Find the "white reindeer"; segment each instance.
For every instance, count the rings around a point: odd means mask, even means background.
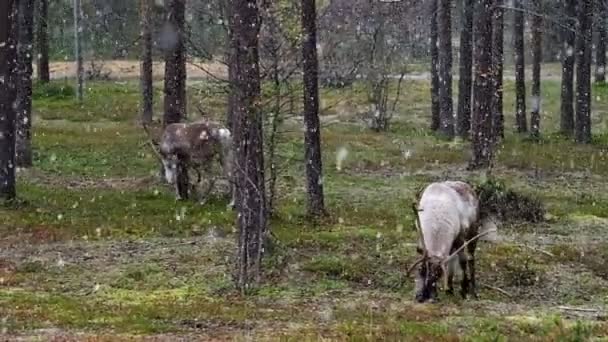
[[[430,184],[426,187],[421,196],[418,207],[414,206],[418,231],[421,234],[417,250],[422,256],[409,270],[420,264],[416,279],[416,301],[423,302],[430,300],[435,300],[437,296],[437,284],[442,277],[448,293],[453,293],[454,256],[458,256],[458,261],[462,270],[461,295],[466,298],[467,293],[476,298],[475,259],[476,240],[482,236],[496,230],[493,226],[478,234],[481,223],[479,215],[479,202],[474,190],[471,186],[466,183],[458,181],[444,181]],[[489,226],[484,224],[484,228]]]

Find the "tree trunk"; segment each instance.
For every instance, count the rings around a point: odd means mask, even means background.
[[[225,9],[225,15],[229,24],[227,31],[227,38],[225,58],[228,68],[228,78],[230,86],[236,83],[234,79],[236,70],[235,69],[235,65],[233,61],[234,57],[233,55],[237,47],[232,45],[237,41],[233,37],[232,27],[233,27],[230,23],[233,17],[231,13],[231,7],[229,4]],[[226,125],[233,133],[234,129],[233,125],[234,121],[233,119],[234,115],[234,91],[230,91],[228,95],[227,107],[226,116]]]
[[[525,65],[525,52],[524,47],[525,38],[524,34],[525,28],[525,22],[523,0],[515,0],[515,5],[516,9],[514,15],[514,48],[515,70],[516,110],[516,126],[518,134],[527,132],[526,105]]]
[[[322,169],[320,135],[319,108],[318,73],[317,45],[316,28],[316,11],[315,0],[302,0],[302,30],[304,38],[302,44],[304,94],[303,98],[304,106],[305,140],[305,157],[308,199],[308,213],[312,216],[317,217],[325,214],[324,199],[322,179]]]
[[[576,101],[575,140],[579,143],[591,143],[591,63],[593,4],[593,0],[579,0],[578,19],[579,17],[579,30],[580,34],[577,43],[577,56]]]
[[[5,200],[11,200],[16,197],[15,176],[15,121],[16,113],[13,105],[16,97],[16,91],[15,87],[17,79],[15,62],[17,54],[16,48],[17,42],[17,1],[11,0],[0,1],[0,78],[5,82],[0,82],[0,199]]]
[[[48,0],[38,0],[39,4],[38,9],[39,9],[37,27],[37,43],[38,47],[37,70],[38,78],[41,83],[46,83],[50,82],[49,61],[49,51],[48,28]]]
[[[494,86],[494,93],[492,106],[493,124],[494,138],[504,138],[504,125],[503,102],[503,81],[504,47],[504,9],[501,7],[505,4],[503,0],[495,0],[494,19],[492,33],[493,31],[493,44],[492,51]]]
[[[576,32],[577,0],[564,0],[564,11],[565,17],[564,26],[561,32],[563,45],[562,58],[562,73],[561,96],[561,112],[560,129],[562,133],[571,136],[574,131],[574,107],[573,103],[574,93],[574,75],[575,55],[574,53],[576,41]]]
[[[168,0],[168,24],[174,35],[174,39],[171,40],[169,45],[165,54],[164,112],[163,125],[180,122],[185,117],[186,95],[185,97],[186,86],[185,63],[186,63],[184,42],[185,12],[185,0]]]
[[[493,90],[491,70],[492,64],[492,20],[493,0],[475,0],[476,5],[475,7],[474,34],[475,38],[474,59],[474,81],[473,96],[475,100],[473,107],[472,142],[472,159],[469,166],[471,169],[486,168],[490,166],[493,155],[492,150],[493,145],[492,128],[492,88]]]
[[[77,86],[77,97],[79,102],[83,102],[84,67],[83,69],[82,42],[82,17],[81,0],[74,0],[73,4],[74,16],[74,49],[76,64]]]
[[[31,132],[32,87],[32,61],[34,37],[33,31],[34,27],[34,18],[35,0],[20,0],[18,6],[19,10],[18,17],[17,78],[17,87],[15,108],[17,113],[16,122],[16,165],[20,167],[28,167],[32,166]]]
[[[533,56],[532,75],[532,87],[531,91],[532,107],[530,119],[530,132],[532,137],[536,139],[540,138],[540,123],[541,101],[541,75],[542,53],[542,41],[543,19],[540,15],[533,15],[532,22],[532,52]],[[542,13],[541,4],[540,0],[535,0],[535,9],[536,13]]]
[[[465,139],[469,139],[471,128],[471,103],[472,81],[473,37],[473,22],[474,0],[463,0],[463,27],[461,32],[460,41],[459,93],[457,117],[457,134]]]
[[[140,13],[141,35],[141,47],[142,45],[141,56],[140,83],[142,95],[142,115],[141,119],[143,123],[151,123],[153,119],[153,72],[152,49],[152,38],[150,18],[152,14],[150,10],[150,2],[147,0],[140,0]]]
[[[436,131],[440,128],[440,97],[439,90],[440,86],[439,67],[438,27],[438,17],[437,13],[438,7],[438,0],[430,0],[430,5],[431,27],[430,38],[431,73],[431,130]]]
[[[440,100],[440,126],[439,130],[445,137],[452,138],[454,135],[454,122],[453,111],[452,88],[452,47],[451,24],[451,0],[439,0],[438,17],[439,61],[439,68],[440,86],[439,90]]]
[[[230,21],[234,51],[232,60],[234,73],[232,88],[234,105],[234,119],[235,179],[237,192],[236,199],[238,238],[236,285],[241,292],[245,292],[259,282],[261,271],[261,264],[266,233],[266,207],[263,153],[263,122],[259,106],[260,94],[260,80],[258,42],[259,28],[259,10],[256,0],[230,0],[232,17]]]
[[[597,0],[597,11],[598,15],[597,20],[598,42],[596,48],[596,62],[595,79],[596,83],[604,83],[606,71],[605,72],[606,64],[606,45],[608,37],[608,34],[606,26],[606,20],[608,16],[608,12],[607,8],[606,0]]]

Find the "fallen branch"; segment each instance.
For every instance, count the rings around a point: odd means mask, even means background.
[[[500,293],[509,298],[512,298],[513,296],[513,295],[505,290],[502,289],[497,287],[486,284],[481,284],[481,286],[495,291]]]
[[[564,306],[560,306],[558,307],[560,310],[571,311],[585,312],[592,313],[596,313],[601,312],[601,310],[588,308],[579,308]]]

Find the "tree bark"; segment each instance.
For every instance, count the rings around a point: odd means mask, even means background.
[[[82,50],[82,17],[81,0],[74,0],[73,4],[74,18],[74,49],[76,64],[77,86],[77,98],[79,102],[83,102],[83,95],[84,73]]]
[[[540,123],[541,101],[541,75],[542,53],[542,41],[543,19],[540,15],[533,15],[532,22],[532,52],[533,56],[532,75],[532,87],[531,91],[532,103],[532,107],[530,119],[530,132],[532,137],[536,139],[540,138]],[[535,11],[538,13],[542,13],[541,4],[541,0],[535,0]]]
[[[577,56],[576,101],[575,140],[579,143],[591,143],[591,57],[593,6],[593,0],[579,0],[578,19],[579,17],[579,30],[580,34],[577,43]]]
[[[523,0],[514,0],[516,9],[514,15],[514,38],[515,70],[516,110],[516,128],[518,133],[523,133],[527,132],[526,103],[525,65],[525,39],[524,35],[525,27],[525,22]]]
[[[319,112],[318,67],[316,24],[316,9],[315,0],[302,0],[302,30],[304,38],[302,44],[303,68],[304,96],[303,95],[304,109],[305,137],[305,155],[308,201],[308,214],[315,217],[321,216],[325,214],[322,171]]]
[[[493,34],[493,44],[492,51],[494,86],[494,93],[492,106],[493,124],[494,138],[504,138],[504,125],[503,102],[503,86],[504,42],[504,9],[501,7],[505,4],[503,0],[495,0],[494,19],[492,32]]]
[[[152,48],[152,36],[150,19],[152,14],[150,10],[150,2],[147,0],[140,0],[140,14],[141,36],[141,58],[140,83],[142,95],[142,115],[141,119],[143,123],[151,123],[153,119],[153,71]]]
[[[32,167],[31,123],[32,95],[32,61],[34,37],[34,20],[35,0],[20,0],[18,6],[19,11],[18,16],[17,77],[17,87],[15,107],[17,112],[16,123],[16,165],[20,167]]]
[[[11,0],[0,1],[0,81],[0,115],[0,199],[5,200],[11,200],[16,197],[15,174],[15,124],[16,112],[13,105],[15,100],[16,94],[15,86],[17,79],[15,62],[17,54],[16,48],[17,44],[17,1]]]
[[[577,14],[576,12],[577,0],[564,0],[564,7],[565,21],[561,33],[563,45],[562,58],[562,72],[561,95],[561,100],[560,131],[565,134],[571,136],[574,131],[574,72],[575,60],[576,28]]]
[[[230,0],[232,17],[230,21],[234,51],[232,60],[234,73],[232,89],[234,105],[233,119],[234,133],[236,198],[238,238],[236,286],[241,292],[245,292],[259,282],[261,271],[261,264],[266,234],[266,206],[264,172],[262,114],[259,106],[260,94],[260,79],[258,41],[260,26],[258,5],[256,0]]]
[[[475,38],[474,59],[474,83],[473,96],[475,100],[473,107],[472,142],[472,159],[469,166],[470,169],[477,169],[490,167],[493,154],[492,149],[493,145],[492,128],[492,92],[493,88],[491,71],[492,65],[492,20],[493,0],[475,0],[475,7],[474,34]]]
[[[451,23],[451,0],[439,0],[438,17],[439,58],[439,72],[440,86],[439,90],[440,100],[440,126],[439,130],[445,137],[452,138],[454,135],[454,120],[453,111],[452,88],[452,46]]]
[[[39,9],[37,25],[37,43],[38,47],[37,70],[38,78],[41,83],[46,83],[50,82],[49,61],[49,51],[48,28],[48,0],[38,0],[39,2],[38,11]]]
[[[184,41],[185,23],[185,0],[168,0],[168,7],[167,20],[171,29],[175,33],[174,38],[170,43],[165,54],[165,69],[164,92],[164,110],[163,125],[180,122],[185,117],[186,97],[186,82],[185,65],[186,61]]]
[[[439,67],[438,27],[438,17],[437,13],[438,9],[438,0],[430,0],[430,7],[431,25],[430,34],[430,45],[431,67],[431,130],[436,131],[440,128],[440,97],[439,90],[440,86]]]
[[[597,11],[598,15],[597,20],[598,42],[596,48],[596,62],[595,79],[596,83],[605,83],[606,67],[606,45],[608,37],[608,34],[606,26],[606,22],[608,15],[608,11],[607,7],[606,0],[597,0]]]
[[[473,43],[473,22],[474,0],[463,0],[463,26],[460,37],[459,86],[459,94],[457,116],[457,134],[465,139],[469,139],[471,130],[471,103],[472,83]]]

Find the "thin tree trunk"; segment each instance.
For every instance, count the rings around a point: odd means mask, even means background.
[[[152,49],[152,38],[150,18],[152,14],[150,10],[150,2],[147,0],[140,0],[140,13],[141,35],[141,59],[140,82],[142,97],[142,115],[141,119],[143,123],[151,123],[153,119],[153,72]]]
[[[473,107],[472,142],[472,159],[469,166],[472,169],[485,168],[490,167],[493,154],[492,149],[493,145],[492,128],[492,117],[491,113],[492,105],[492,92],[493,88],[491,71],[492,65],[492,20],[493,0],[475,0],[476,5],[475,7],[474,34],[475,38],[474,59],[474,83],[473,96],[475,100]]]
[[[233,120],[234,130],[235,168],[235,177],[237,193],[236,198],[238,237],[236,286],[242,292],[246,292],[259,282],[261,271],[261,264],[266,234],[266,207],[263,154],[263,122],[259,106],[260,94],[260,82],[258,40],[259,30],[259,8],[256,0],[231,0],[231,15],[232,37],[235,41],[232,45],[235,49],[233,56],[234,74],[232,87],[234,104]]]
[[[74,49],[76,64],[77,86],[77,97],[79,102],[83,102],[84,67],[83,69],[82,42],[82,17],[81,0],[74,0],[73,4],[74,16]]]
[[[576,12],[577,0],[564,0],[564,11],[565,17],[564,26],[561,32],[563,45],[562,58],[562,73],[561,96],[561,112],[560,129],[562,133],[571,136],[574,131],[574,75],[576,34]]]
[[[235,80],[234,79],[236,70],[235,69],[235,64],[233,61],[235,52],[237,47],[232,45],[237,42],[233,37],[232,27],[233,27],[230,23],[233,17],[231,14],[231,6],[228,4],[225,9],[225,14],[228,23],[226,48],[225,59],[228,66],[228,73],[229,85],[231,86],[235,84]],[[233,97],[234,95],[234,91],[230,91],[228,95],[227,107],[226,116],[226,125],[232,132],[234,129],[233,125],[234,121],[234,101]]]
[[[34,20],[35,0],[20,0],[18,5],[19,11],[18,20],[17,75],[16,112],[17,110],[16,127],[16,165],[20,167],[32,167],[31,123],[32,97],[32,74],[33,72],[32,61],[34,37]]]
[[[606,26],[606,22],[608,15],[606,0],[597,0],[598,13],[597,24],[598,38],[598,42],[596,48],[596,62],[595,79],[596,83],[605,83],[606,67],[606,45],[608,37],[608,34]]]
[[[463,0],[463,26],[460,37],[459,88],[459,93],[457,117],[457,134],[465,139],[469,139],[471,128],[471,101],[472,83],[473,43],[473,22],[474,0]]]
[[[440,98],[440,131],[445,137],[452,138],[454,135],[454,120],[453,111],[452,88],[452,46],[451,23],[451,0],[439,0],[438,17],[439,58],[439,68],[440,86],[439,90]]]
[[[439,67],[439,63],[438,30],[438,17],[437,13],[438,9],[438,0],[431,0],[430,5],[431,27],[430,38],[431,73],[431,130],[436,131],[440,128],[440,97],[439,90],[440,86]]]
[[[532,86],[531,93],[532,107],[530,119],[530,124],[531,128],[530,132],[532,137],[536,139],[540,138],[540,123],[541,101],[541,75],[542,53],[542,38],[543,20],[540,15],[533,15],[532,22],[532,52],[533,56],[532,75]],[[541,4],[540,0],[535,0],[535,8],[537,13],[541,13]]]
[[[41,83],[46,83],[50,82],[49,61],[49,51],[48,28],[48,0],[38,0],[39,4],[38,9],[39,9],[37,27],[37,43],[38,47],[37,70],[38,78]]]
[[[185,0],[168,0],[168,23],[175,34],[175,39],[168,48],[165,55],[164,106],[164,110],[163,125],[180,122],[185,116],[186,97],[185,94],[186,85],[185,64],[184,30],[185,22]]]
[[[577,54],[576,101],[575,140],[579,143],[591,143],[591,57],[593,4],[593,0],[579,0],[578,19],[579,17],[579,30],[580,34],[577,43]]]
[[[318,64],[316,45],[317,45],[316,30],[316,13],[315,0],[302,0],[302,30],[304,38],[302,45],[303,62],[304,100],[305,146],[305,157],[308,200],[308,213],[313,216],[320,216],[325,214],[324,199],[322,179],[322,170],[319,115]]]
[[[16,197],[15,174],[15,123],[16,113],[13,105],[16,97],[16,91],[15,87],[17,79],[15,62],[17,54],[16,48],[17,42],[17,1],[11,0],[0,1],[0,79],[5,81],[0,83],[0,195],[0,199],[5,200],[11,200]]]
[[[524,13],[525,9],[523,5],[523,0],[514,0],[516,9],[514,15],[514,43],[515,65],[515,70],[516,110],[516,128],[518,133],[523,133],[527,132],[526,97],[525,70],[525,39],[524,35],[525,27]]]
[[[503,80],[504,46],[504,11],[502,7],[504,4],[504,0],[495,0],[495,4],[493,28],[493,42],[492,53],[493,65],[494,87],[494,94],[492,107],[493,123],[494,138],[504,138],[504,125],[503,102]]]

